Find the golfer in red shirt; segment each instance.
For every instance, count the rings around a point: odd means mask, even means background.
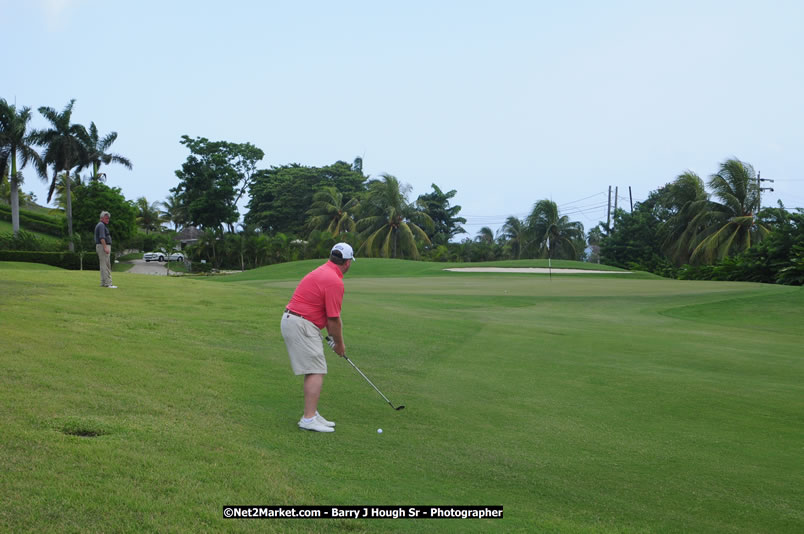
[[[335,423],[327,420],[318,413],[317,407],[327,366],[324,354],[321,329],[325,328],[334,342],[333,350],[340,356],[345,356],[345,346],[342,332],[341,309],[344,292],[343,276],[349,269],[354,256],[352,247],[345,243],[337,243],[332,249],[328,262],[307,274],[298,285],[282,316],[281,330],[289,355],[292,368],[296,375],[304,375],[304,415],[298,424],[301,429],[322,432],[334,432]]]

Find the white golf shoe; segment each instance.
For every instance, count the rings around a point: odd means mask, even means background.
[[[305,422],[302,418],[298,423],[298,425],[301,429],[319,432],[334,432],[335,429],[320,422],[316,416],[311,421]]]
[[[326,426],[331,427],[335,427],[336,423],[332,421],[330,421],[326,419],[317,412],[316,411],[315,419],[320,423]]]

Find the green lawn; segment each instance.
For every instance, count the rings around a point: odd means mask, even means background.
[[[0,532],[258,532],[800,532],[804,530],[804,424],[803,289],[742,283],[671,281],[643,275],[536,275],[444,273],[442,264],[359,259],[347,275],[343,317],[349,356],[402,411],[393,411],[347,363],[332,355],[319,409],[339,424],[334,435],[298,431],[302,400],[301,379],[292,375],[279,331],[280,314],[301,275],[321,261],[279,265],[227,277],[193,279],[115,273],[116,290],[98,288],[96,272],[0,268]],[[505,506],[504,520],[222,520],[224,504],[391,505],[468,504]]]

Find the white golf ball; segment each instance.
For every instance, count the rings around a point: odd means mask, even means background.
[[[376,431],[381,434],[383,431],[381,428]]]

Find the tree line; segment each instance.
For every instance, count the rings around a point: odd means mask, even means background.
[[[683,173],[635,206],[631,214],[617,209],[611,226],[601,223],[586,233],[582,224],[561,214],[555,202],[546,199],[535,202],[530,213],[522,219],[510,215],[496,235],[488,226],[456,243],[456,238],[465,233],[459,205],[451,205],[457,191],[444,191],[433,182],[431,191],[410,200],[411,187],[392,175],[366,176],[361,158],[320,167],[293,164],[258,168],[266,153],[254,145],[182,136],[180,141],[191,153],[175,173],[178,182],[164,201],[150,203],[144,198],[127,202],[119,188],[106,186],[101,166],[116,163],[132,168],[128,158],[108,152],[117,137],[116,131],[101,137],[94,122],[88,128],[72,122],[73,100],[60,112],[46,106],[37,109],[51,127],[30,131],[31,108],[17,108],[0,98],[0,178],[6,177],[15,235],[19,228],[19,186],[23,182],[22,169],[29,165],[49,184],[48,203],[53,196],[64,211],[69,247],[73,248],[73,217],[79,221],[82,232],[93,225],[101,208],[114,212],[112,231],[123,241],[136,248],[175,247],[176,231],[190,227],[198,229],[201,237],[189,253],[216,266],[245,268],[294,259],[324,257],[333,243],[346,240],[363,256],[448,261],[480,261],[541,258],[588,260],[675,277],[739,277],[739,266],[762,250],[776,259],[777,268],[765,268],[764,281],[772,281],[785,268],[784,281],[795,280],[798,252],[802,246],[800,216],[779,208],[761,210],[759,178],[751,165],[734,158],[724,161],[707,182],[690,170]],[[237,203],[248,194],[247,212],[241,217]],[[82,180],[81,170],[90,171]]]
[[[90,181],[100,181],[106,176],[100,172],[101,166],[116,163],[132,168],[131,162],[123,156],[107,152],[118,136],[114,131],[102,137],[93,121],[89,128],[71,121],[75,99],[71,100],[60,113],[53,108],[44,106],[38,108],[39,113],[51,124],[47,129],[29,130],[32,111],[26,106],[20,108],[0,98],[0,176],[7,176],[10,190],[9,200],[12,213],[12,226],[14,234],[19,233],[19,188],[24,180],[22,171],[29,163],[41,179],[50,184],[46,202],[50,202],[58,186],[63,185],[63,192],[69,249],[73,250],[72,173],[78,174],[81,170],[90,169]]]
[[[118,188],[105,187],[100,165],[118,163],[131,169],[131,162],[123,156],[107,152],[117,137],[115,131],[101,138],[93,121],[89,128],[72,122],[73,100],[60,112],[41,106],[38,111],[52,124],[50,129],[29,131],[30,108],[19,109],[0,99],[0,176],[8,174],[14,233],[18,232],[19,185],[23,182],[22,169],[30,163],[42,179],[50,182],[47,202],[55,196],[57,204],[64,208],[69,246],[73,250],[73,199],[75,195],[81,229],[93,223],[97,206],[115,212],[111,230],[124,241],[136,234],[131,228],[131,219],[148,235],[164,234],[162,224],[171,222],[175,231],[189,225],[201,229],[206,236],[197,248],[199,259],[206,254],[216,264],[232,263],[235,255],[244,264],[243,253],[220,256],[214,244],[219,241],[237,241],[227,234],[244,233],[240,241],[256,243],[218,247],[223,250],[256,250],[280,249],[283,253],[253,254],[252,266],[265,261],[286,260],[320,254],[328,241],[349,241],[361,255],[396,258],[480,261],[503,257],[520,258],[549,257],[583,260],[586,245],[582,225],[559,215],[556,204],[547,200],[537,202],[531,215],[522,221],[510,216],[498,237],[484,227],[476,238],[453,244],[452,239],[464,233],[461,207],[450,204],[457,191],[443,191],[433,182],[432,191],[410,201],[411,187],[388,173],[375,178],[364,175],[360,157],[351,164],[340,161],[322,168],[294,164],[258,169],[265,152],[249,143],[235,143],[182,136],[180,142],[191,152],[176,174],[178,184],[164,202],[149,203],[144,197],[128,203]],[[248,210],[241,225],[237,203],[248,192]],[[80,171],[90,168],[91,172],[82,182]],[[159,239],[141,238],[144,247]]]
[[[613,229],[600,225],[599,245],[601,262],[620,267],[650,271],[664,276],[693,279],[740,280],[801,285],[804,281],[804,214],[787,211],[780,201],[778,207],[760,209],[761,188],[758,175],[749,163],[733,158],[720,163],[718,172],[710,176],[707,182],[691,171],[683,172],[671,182],[653,192],[630,213],[620,210],[615,213]]]
[[[349,164],[341,160],[322,168],[294,164],[258,169],[257,164],[265,154],[251,144],[237,144],[183,136],[181,142],[192,152],[176,174],[180,183],[171,190],[176,208],[172,220],[175,226],[189,225],[205,229],[223,240],[225,232],[236,233],[235,223],[239,218],[236,202],[246,189],[250,198],[241,228],[249,241],[261,235],[272,236],[292,244],[288,249],[291,258],[326,254],[326,242],[347,241],[363,256],[448,261],[479,261],[508,257],[517,259],[528,258],[584,259],[586,244],[583,225],[560,214],[554,201],[543,200],[536,203],[531,214],[522,221],[510,216],[500,234],[495,237],[490,229],[484,227],[475,239],[468,238],[458,244],[452,240],[464,232],[465,218],[460,216],[461,206],[450,204],[458,191],[444,191],[433,182],[431,191],[410,200],[410,186],[389,173],[373,177],[363,174],[361,157]],[[219,251],[206,247],[217,258]]]

